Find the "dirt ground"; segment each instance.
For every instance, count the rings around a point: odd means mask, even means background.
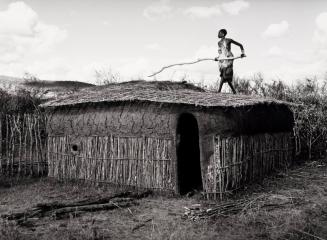
[[[190,197],[171,197],[154,194],[144,198],[136,200],[137,204],[127,208],[118,208],[110,210],[83,213],[78,216],[71,215],[64,219],[56,219],[52,217],[31,218],[28,224],[22,226],[5,218],[0,218],[0,239],[198,239],[321,239],[327,239],[327,163],[323,161],[314,161],[298,166],[267,178],[260,184],[253,184],[241,190],[223,202],[212,202],[201,199],[200,194]],[[31,208],[39,203],[47,203],[57,201],[63,203],[94,198],[111,195],[120,191],[114,188],[101,188],[72,183],[63,184],[45,179],[32,179],[22,181],[8,180],[0,182],[0,215],[23,211]],[[186,209],[196,205],[201,210],[211,209],[223,204],[227,204],[233,207],[239,200],[247,200],[247,204],[242,206],[240,211],[222,214],[215,214],[199,218],[185,215]]]

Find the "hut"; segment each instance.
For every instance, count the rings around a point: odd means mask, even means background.
[[[211,92],[184,82],[156,81],[132,81],[88,88],[77,93],[45,103],[43,106],[48,114],[47,132],[48,136],[48,152],[49,176],[60,179],[80,179],[100,183],[110,183],[184,194],[194,189],[203,191],[208,197],[221,197],[227,192],[238,188],[247,182],[262,178],[270,172],[281,167],[289,165],[292,160],[293,148],[292,144],[293,114],[286,103],[268,98],[218,93]]]

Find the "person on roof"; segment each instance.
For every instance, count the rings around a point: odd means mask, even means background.
[[[227,82],[231,89],[234,94],[236,94],[236,91],[232,83],[233,77],[233,59],[225,60],[219,60],[219,58],[232,58],[234,57],[231,51],[231,44],[234,44],[240,47],[242,53],[241,55],[242,59],[245,55],[243,45],[229,38],[226,38],[227,33],[227,29],[220,29],[218,33],[218,38],[222,39],[218,42],[218,54],[219,54],[217,58],[215,58],[215,61],[219,61],[220,78],[221,78],[219,86],[218,92],[221,92],[222,87],[225,82]]]

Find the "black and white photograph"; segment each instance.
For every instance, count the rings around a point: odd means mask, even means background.
[[[327,0],[55,0],[0,0],[0,240],[203,240],[327,240]]]

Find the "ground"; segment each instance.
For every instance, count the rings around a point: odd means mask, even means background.
[[[190,197],[177,197],[154,194],[144,198],[136,200],[137,205],[126,208],[118,208],[111,210],[82,213],[76,217],[72,215],[60,220],[48,217],[42,218],[32,218],[29,225],[21,226],[15,222],[4,219],[0,220],[0,239],[327,239],[327,163],[323,161],[316,161],[303,164],[266,178],[261,184],[253,184],[238,192],[222,202],[214,202],[203,200],[200,194]],[[2,180],[0,187],[0,215],[29,209],[39,203],[46,203],[56,201],[66,203],[78,200],[91,199],[116,193],[119,189],[88,186],[75,183],[60,183],[47,179]],[[204,214],[203,218],[198,218],[200,210],[190,211],[196,214],[186,216],[187,208],[194,206],[200,207],[202,213],[209,208],[214,209],[218,206],[229,206],[232,211],[218,214],[214,214],[210,217]],[[245,201],[238,210],[236,206],[241,201]]]

